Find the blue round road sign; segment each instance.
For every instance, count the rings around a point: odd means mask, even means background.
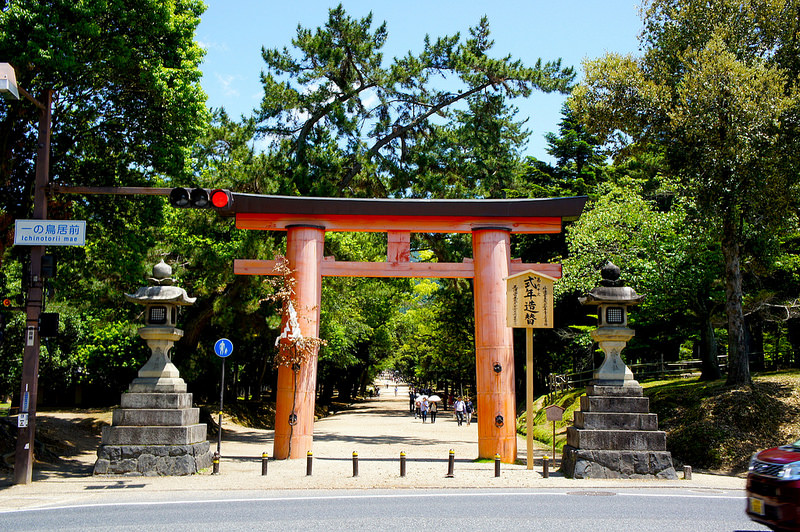
[[[232,353],[233,349],[233,345],[231,341],[226,338],[222,338],[217,341],[214,345],[214,351],[218,356],[223,358],[228,357]]]

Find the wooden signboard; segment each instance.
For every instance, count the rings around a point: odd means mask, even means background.
[[[533,470],[533,328],[553,328],[553,286],[555,278],[530,270],[523,272],[507,277],[507,326],[513,328],[526,328],[526,360],[527,446],[527,470]]]
[[[553,328],[553,286],[555,278],[530,270],[506,278],[507,284],[507,326],[514,328]]]

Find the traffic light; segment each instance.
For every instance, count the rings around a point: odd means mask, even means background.
[[[41,313],[39,317],[39,333],[41,337],[54,337],[58,336],[59,320],[59,313]]]
[[[197,188],[191,189],[179,187],[171,190],[169,197],[170,204],[174,207],[181,208],[213,208],[217,210],[230,210],[233,203],[233,197],[230,191],[225,189],[213,189]]]
[[[42,256],[41,263],[41,277],[46,279],[55,277],[57,269],[57,262],[55,256],[51,254],[46,254]]]
[[[232,207],[233,203],[233,199],[232,195],[230,191],[225,189],[213,189],[210,194],[210,199],[212,207],[218,209],[228,209]]]
[[[15,311],[21,311],[25,309],[23,307],[24,303],[24,297],[21,295],[17,295],[15,296],[4,296],[0,297],[0,310]]]

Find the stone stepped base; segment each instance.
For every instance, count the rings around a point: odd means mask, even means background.
[[[677,475],[674,469],[670,453],[666,451],[629,451],[577,449],[566,444],[563,449],[562,468],[566,471],[571,471],[570,478],[580,479],[625,478],[635,479],[640,478],[652,478],[670,480],[677,480]]]
[[[562,470],[568,478],[646,478],[677,479],[672,462],[671,455],[666,449],[666,433],[658,430],[657,415],[649,413],[649,399],[643,396],[642,388],[637,384],[626,383],[620,386],[594,384],[587,387],[587,395],[580,398],[581,410],[574,413],[574,425],[567,428],[567,444],[563,448]]]
[[[651,431],[658,430],[657,414],[588,412],[576,411],[574,414],[574,426],[580,429],[599,430],[607,429],[620,430],[628,430]]]
[[[661,431],[615,430],[592,430],[580,429],[572,426],[567,428],[567,445],[577,448],[591,450],[601,450],[605,449],[647,451],[666,451],[666,433]]]
[[[192,408],[192,393],[158,393],[154,392],[146,393],[140,393],[126,392],[121,395],[120,407],[124,409],[183,409]]]
[[[102,443],[112,445],[123,445],[127,444],[144,445],[189,445],[201,442],[206,439],[207,427],[204,423],[184,426],[107,426],[102,429]]]
[[[118,408],[113,411],[112,418],[112,425],[117,426],[182,426],[199,424],[199,408],[173,409],[128,409]]]
[[[207,440],[189,445],[114,445],[102,444],[98,450],[98,458],[94,467],[94,475],[162,476],[177,476],[190,475],[212,466],[212,460],[213,454],[210,450],[210,444]]]
[[[580,405],[581,411],[586,412],[643,413],[649,413],[649,398],[645,397],[621,397],[599,396],[582,396],[580,399]]]
[[[192,406],[192,394],[184,391],[155,391],[153,386],[147,391],[122,393],[120,407],[113,412],[112,426],[103,427],[101,444],[94,470],[94,475],[133,475],[156,476],[189,475],[211,466],[213,453],[207,440],[207,425],[199,423],[199,409]]]

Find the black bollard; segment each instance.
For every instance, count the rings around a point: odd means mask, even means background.
[[[213,467],[212,474],[217,475],[219,474],[219,468],[220,454],[216,451],[213,455],[212,459]]]
[[[262,456],[262,476],[266,476],[268,472],[268,453],[263,451]]]
[[[543,470],[542,474],[543,478],[549,478],[549,457],[545,455],[543,458]]]
[[[501,458],[499,454],[500,453],[496,454],[494,460],[496,461],[494,462],[495,468],[495,477],[500,477],[501,463]]]
[[[352,454],[353,466],[353,477],[358,477],[358,454],[355,450]]]
[[[400,453],[400,476],[405,478],[406,474],[406,454],[404,451]]]
[[[448,468],[448,472],[446,476],[446,478],[453,478],[454,476],[454,454],[455,456],[454,450],[451,449],[449,452]]]
[[[307,453],[307,469],[306,476],[312,476],[313,452],[309,450]]]

